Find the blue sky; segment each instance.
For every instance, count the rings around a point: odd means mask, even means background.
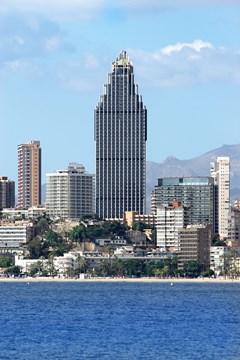
[[[226,144],[236,144],[240,142],[239,131],[240,109],[240,4],[238,0],[122,0],[118,3],[110,0],[0,0],[0,100],[1,137],[0,146],[0,173],[17,181],[17,145],[32,140],[41,140],[44,183],[46,173],[61,168],[67,168],[68,162],[75,161],[84,164],[87,170],[95,174],[94,110],[107,79],[107,74],[111,69],[111,63],[122,49],[127,50],[134,65],[135,79],[148,111],[148,127],[147,160],[161,162],[171,154],[180,159],[189,159]]]

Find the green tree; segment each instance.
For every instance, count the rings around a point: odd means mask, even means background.
[[[83,239],[86,238],[86,227],[84,225],[80,224],[80,225],[74,227],[70,233],[68,237],[76,242],[82,242]]]
[[[22,267],[18,266],[12,265],[14,266],[7,267],[4,272],[5,273],[9,275],[19,276],[21,272],[21,268]]]
[[[57,275],[57,270],[54,264],[54,257],[50,255],[46,263],[46,267],[45,270],[47,270],[47,274],[53,277]]]
[[[132,229],[138,231],[143,232],[145,228],[146,229],[151,229],[151,226],[143,222],[137,222],[133,224]]]
[[[39,261],[41,260],[37,261],[36,263],[32,263],[30,266],[30,268],[29,275],[33,277],[36,275],[37,275],[41,276],[43,271],[44,271],[44,265],[43,261]]]
[[[119,221],[113,220],[115,221],[106,221],[104,222],[102,227],[104,231],[104,235],[113,236],[124,236],[127,230],[127,228],[125,224],[121,224]]]
[[[203,264],[198,260],[193,260],[191,261],[185,262],[183,268],[184,274],[188,277],[192,278],[196,278],[196,277],[200,276],[200,275],[203,270]]]
[[[6,257],[0,257],[0,268],[6,268],[11,266],[12,264],[13,266],[13,258],[8,256]]]
[[[71,268],[70,267],[66,269],[64,275],[68,278],[74,278],[75,276],[75,271]]]
[[[29,254],[30,259],[37,259],[41,257],[41,256],[46,257],[48,256],[48,248],[46,243],[37,238],[35,238],[31,241],[30,241],[27,247]]]
[[[129,259],[124,261],[124,269],[125,275],[129,276],[133,276],[140,277],[145,274],[145,264],[143,260],[135,259]]]
[[[78,265],[77,271],[76,272],[77,274],[82,273],[86,273],[86,272],[89,267],[89,262],[87,258],[79,255],[76,260]]]
[[[46,237],[46,242],[48,246],[57,246],[63,243],[63,241],[62,237],[57,234],[57,233],[50,229],[49,229],[46,234],[45,239]]]
[[[39,235],[44,235],[47,230],[49,229],[51,222],[50,218],[49,218],[46,214],[38,218],[36,226],[38,236]]]

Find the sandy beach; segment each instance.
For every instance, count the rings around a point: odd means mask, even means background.
[[[191,279],[181,278],[168,278],[166,279],[150,277],[152,278],[145,277],[141,278],[100,278],[82,279],[78,278],[78,279],[51,277],[38,277],[14,278],[0,277],[0,282],[28,282],[26,283],[35,282],[136,282],[141,283],[145,282],[152,283],[150,282],[171,283],[183,283],[181,282],[188,283],[240,283],[240,279],[211,278],[195,278]]]

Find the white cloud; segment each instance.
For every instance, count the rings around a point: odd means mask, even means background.
[[[163,54],[170,55],[174,52],[179,52],[183,50],[185,48],[191,49],[197,52],[199,52],[204,48],[213,48],[213,46],[211,43],[202,41],[203,40],[196,40],[192,43],[178,43],[174,45],[169,45],[166,47],[161,49],[161,50]]]
[[[139,51],[131,50],[130,55],[134,62],[135,70],[137,78],[141,80],[143,84],[149,87],[172,87],[187,86],[197,84],[208,84],[225,83],[240,84],[240,58],[239,49],[228,49],[221,47],[217,48],[208,42],[200,40],[196,40],[191,43],[179,43],[161,48],[154,52]]]
[[[129,49],[128,53],[134,65],[135,76],[141,88],[146,87],[151,88],[182,87],[203,84],[236,84],[240,85],[240,49],[229,49],[225,47],[217,47],[210,42],[199,39],[189,43],[180,43],[168,45],[151,52],[141,50]],[[58,57],[51,58],[50,62],[46,61],[42,62],[41,58],[24,58],[20,59],[16,57],[4,62],[4,68],[2,65],[2,71],[17,74],[24,75],[24,73],[38,76],[51,78],[59,83],[63,86],[75,89],[81,91],[88,91],[96,89],[96,85],[100,89],[107,80],[107,73],[110,71],[112,58],[101,56],[104,54],[95,54],[88,52],[77,52],[75,57],[76,61],[73,60],[73,56],[62,58],[60,62]],[[49,54],[58,50],[60,45],[57,37],[52,36],[47,38],[45,45],[48,49]]]

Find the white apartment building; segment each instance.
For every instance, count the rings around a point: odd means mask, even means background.
[[[33,236],[33,224],[31,223],[26,223],[28,224],[16,225],[12,224],[0,226],[0,248],[3,249],[13,248],[17,248],[22,246],[22,244],[25,244],[32,240]]]
[[[224,272],[224,263],[225,255],[229,249],[225,246],[211,246],[210,249],[210,269],[212,269],[218,277],[219,274]]]
[[[49,216],[54,219],[54,218],[75,220],[79,220],[80,217],[84,215],[90,215],[95,213],[95,203],[94,180],[94,175],[87,173],[83,165],[76,163],[70,163],[67,170],[59,170],[55,173],[48,173],[47,176],[46,201],[46,211]]]
[[[157,246],[164,249],[177,251],[179,247],[178,240],[178,229],[185,227],[186,223],[186,208],[180,205],[181,203],[174,201],[171,205],[163,206],[157,206],[157,227],[156,225],[157,232]]]
[[[230,207],[230,161],[229,157],[217,157],[217,161],[211,164],[211,175],[214,179],[216,185],[218,189],[218,200],[217,198],[218,206],[218,232],[221,239],[227,238],[228,234],[228,223]]]
[[[44,215],[45,212],[46,214],[46,208],[44,207],[40,207],[34,206],[27,209],[9,208],[4,208],[2,211],[2,217],[5,219],[13,220],[24,219],[36,219],[39,217]]]

